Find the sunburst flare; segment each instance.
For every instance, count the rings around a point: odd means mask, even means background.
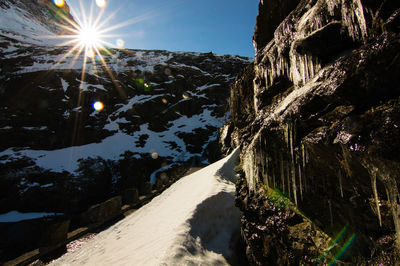
[[[105,16],[106,0],[93,0],[89,10],[85,9],[82,0],[80,0],[80,14],[71,8],[71,12],[75,19],[73,20],[58,12],[65,23],[59,23],[58,26],[62,28],[66,34],[57,36],[54,38],[66,40],[59,46],[70,46],[71,48],[53,65],[52,69],[54,69],[68,57],[72,55],[71,68],[83,57],[82,64],[81,83],[79,87],[79,91],[77,107],[81,106],[83,98],[82,94],[84,87],[87,68],[97,74],[107,73],[123,101],[127,98],[124,91],[116,80],[112,70],[107,64],[105,56],[113,56],[112,51],[109,47],[114,47],[122,49],[126,43],[117,35],[111,33],[118,29],[150,18],[152,14],[143,14],[140,16],[124,22],[107,26],[116,14],[115,12]],[[92,107],[99,112],[105,107],[102,102],[95,102]],[[73,144],[80,120],[78,112],[75,122],[73,137]],[[52,0],[57,8],[61,8],[65,6],[65,0]],[[115,38],[115,44],[107,42],[106,39]]]

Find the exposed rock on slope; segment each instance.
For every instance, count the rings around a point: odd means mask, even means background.
[[[229,116],[227,105],[229,87],[237,73],[249,63],[249,59],[237,56],[178,52],[110,49],[92,59],[84,59],[84,55],[70,52],[71,48],[44,43],[37,45],[30,32],[40,34],[36,30],[59,33],[60,29],[51,27],[43,23],[43,18],[53,21],[57,14],[51,11],[52,1],[3,1],[0,6],[1,20],[6,16],[13,16],[13,23],[0,23],[0,213],[16,210],[25,211],[73,212],[83,210],[88,206],[127,189],[137,188],[141,194],[149,189],[149,181],[164,180],[181,165],[204,164],[214,155],[210,147],[216,141],[218,128],[225,123]],[[103,111],[96,111],[91,105],[96,101],[101,101],[104,105]],[[62,12],[69,14],[66,5]],[[82,70],[85,63],[84,76]]]
[[[92,203],[108,194],[133,186],[140,188],[144,182],[152,181],[168,170],[189,161],[197,164],[209,160],[208,145],[216,139],[217,129],[227,121],[227,98],[229,87],[237,72],[248,63],[247,59],[228,56],[216,56],[212,54],[174,53],[163,51],[114,51],[115,57],[105,56],[114,78],[109,77],[106,69],[95,70],[89,63],[85,84],[80,82],[82,63],[80,59],[71,68],[69,59],[50,70],[68,50],[63,47],[26,47],[0,54],[3,63],[2,67],[1,92],[0,136],[3,140],[0,145],[0,168],[3,196],[9,200],[0,204],[0,210],[4,211],[23,208],[31,209],[25,202],[35,205],[38,210],[49,204],[54,208],[65,209],[62,198],[68,199],[65,188],[71,189],[82,195],[95,193]],[[30,201],[24,196],[33,193],[32,199],[55,193],[61,196],[59,201],[36,200]],[[102,101],[105,107],[101,112],[94,110],[92,104],[96,101]],[[3,38],[4,52],[12,44]],[[21,197],[21,204],[16,204],[15,198]],[[28,49],[32,54],[25,54]]]
[[[57,34],[69,34],[61,25],[71,26],[67,20],[72,22],[74,21],[67,3],[61,7],[57,7],[53,0],[21,0],[17,1],[13,0],[2,0],[0,3],[0,32],[2,36],[5,36],[33,44],[49,45],[50,44],[58,44],[65,41],[65,40],[56,39]]]
[[[354,263],[378,263],[389,264],[399,262],[400,238],[399,204],[400,144],[399,140],[400,112],[400,6],[398,1],[346,1],[304,0],[300,1],[284,1],[285,8],[275,16],[271,13],[280,3],[261,1],[254,38],[256,50],[255,62],[238,77],[231,93],[231,111],[233,120],[221,129],[221,142],[225,151],[242,144],[241,160],[243,180],[239,182],[237,203],[244,213],[242,220],[242,231],[246,241],[249,260],[258,265],[279,262],[285,264],[342,261]],[[286,16],[279,25],[275,22]],[[276,26],[272,35],[270,26]]]

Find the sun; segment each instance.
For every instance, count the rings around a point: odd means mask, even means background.
[[[115,69],[109,66],[107,58],[114,57],[115,50],[110,48],[127,51],[124,49],[125,43],[123,39],[120,39],[118,34],[112,33],[117,29],[152,18],[152,13],[144,13],[143,15],[112,25],[112,19],[116,16],[116,12],[108,13],[104,12],[107,6],[107,0],[91,0],[93,1],[78,0],[80,7],[80,12],[76,11],[70,6],[71,14],[74,18],[67,17],[56,9],[66,5],[65,0],[52,0],[55,5],[54,10],[63,19],[63,23],[57,23],[55,24],[64,30],[66,34],[53,36],[47,36],[50,38],[65,39],[65,42],[60,43],[59,46],[65,46],[69,47],[66,53],[53,65],[51,69],[55,69],[60,63],[65,61],[67,57],[72,57],[70,65],[72,67],[78,62],[82,62],[81,84],[85,84],[85,79],[88,71],[101,75],[106,73],[116,88],[121,98],[126,99],[126,94],[115,77]],[[77,106],[80,106],[82,102],[81,91],[80,89]],[[85,9],[84,1],[91,2],[89,9]],[[97,110],[101,110],[100,101],[93,107]],[[112,37],[114,44],[109,42]]]
[[[61,35],[51,35],[46,37],[66,40],[58,45],[68,47],[66,51],[49,70],[53,70],[69,57],[73,57],[70,63],[71,69],[78,62],[82,62],[82,67],[78,98],[77,103],[77,107],[82,106],[83,102],[83,86],[88,71],[99,76],[107,73],[123,101],[127,99],[127,95],[115,76],[115,69],[109,66],[107,58],[115,57],[115,49],[109,49],[114,46],[119,50],[129,51],[124,49],[125,44],[124,40],[119,38],[119,34],[116,35],[113,31],[142,21],[151,19],[154,15],[152,12],[146,13],[122,22],[112,25],[112,19],[116,16],[116,12],[110,13],[104,13],[107,5],[107,0],[93,0],[89,1],[83,0],[77,0],[80,6],[81,12],[76,11],[70,7],[71,15],[75,18],[72,19],[61,12],[57,9],[66,5],[65,0],[53,0],[54,4],[51,8],[63,19],[63,23],[57,23],[55,24],[64,30],[65,34]],[[92,103],[92,108],[98,111],[103,110],[104,104],[99,101]],[[77,113],[74,129],[74,136],[78,129],[78,122],[79,118]],[[85,9],[84,2],[90,2],[90,9]],[[108,42],[110,38],[114,39],[115,44]],[[96,17],[93,12],[97,13]]]
[[[95,28],[91,26],[82,26],[84,27],[80,28],[79,33],[77,37],[82,47],[89,48],[98,48],[98,47],[101,42],[101,36],[98,30]]]
[[[84,26],[79,28],[78,33],[76,36],[76,40],[81,48],[81,49],[85,51],[85,55],[90,58],[94,58],[96,54],[96,51],[103,49],[102,41],[102,37],[98,29],[90,25],[86,26]]]

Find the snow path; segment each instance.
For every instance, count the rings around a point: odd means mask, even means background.
[[[229,265],[229,260],[233,253],[230,247],[233,241],[232,236],[239,231],[240,211],[234,206],[235,176],[233,169],[237,159],[238,149],[225,158],[190,175],[183,177],[160,195],[131,215],[97,235],[80,248],[52,262],[52,265],[74,265],[78,264],[93,265],[215,265]]]

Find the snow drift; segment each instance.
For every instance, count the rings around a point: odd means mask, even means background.
[[[232,244],[239,231],[240,211],[234,206],[235,174],[233,170],[239,150],[235,150],[232,154],[221,160],[181,179],[166,190],[159,196],[133,214],[92,238],[81,248],[67,254],[52,262],[52,265],[70,265],[74,264],[99,265],[185,265],[192,264],[223,265],[230,264],[233,257]]]

